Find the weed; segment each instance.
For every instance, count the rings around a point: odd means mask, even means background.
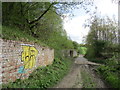
[[[106,63],[106,65],[101,65],[101,66],[97,68],[98,73],[101,74],[101,75],[108,83],[110,85],[114,88],[120,88],[119,84],[120,86],[120,82],[119,73],[120,73],[118,67],[118,63],[116,63],[116,61],[111,58],[112,59],[108,59]]]
[[[56,58],[55,59],[52,65],[49,65],[45,67],[40,67],[33,72],[29,77],[28,79],[22,80],[19,79],[17,80],[13,83],[12,82],[8,84],[4,85],[3,84],[3,88],[39,88],[43,89],[54,86],[56,83],[57,85],[58,80],[59,82],[69,70],[69,68],[72,62],[71,60],[65,59],[62,61],[60,59]]]
[[[88,72],[86,72],[82,71],[81,73],[83,80],[83,88],[95,88],[96,84],[93,82],[91,77]]]

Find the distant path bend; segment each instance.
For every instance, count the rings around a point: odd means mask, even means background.
[[[86,65],[102,65],[100,64],[95,63],[88,61],[85,57],[84,59],[83,55],[79,55],[79,57],[75,59],[75,63],[77,64]]]

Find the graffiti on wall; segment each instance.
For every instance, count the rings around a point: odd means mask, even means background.
[[[31,46],[23,45],[25,46],[22,46],[23,51],[22,52],[22,56],[21,54],[22,58],[23,66],[20,66],[18,72],[19,73],[25,73],[25,69],[30,69],[34,67],[36,62],[36,57],[38,53],[38,51],[35,47]]]

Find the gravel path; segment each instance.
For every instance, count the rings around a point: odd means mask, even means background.
[[[100,75],[97,75],[94,71],[94,67],[98,65],[100,65],[92,62],[87,61],[87,59],[85,59],[81,54],[79,57],[75,59],[74,63],[69,72],[56,86],[53,87],[56,88],[107,88],[107,87],[103,81],[99,76]]]

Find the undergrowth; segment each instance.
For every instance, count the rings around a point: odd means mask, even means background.
[[[116,88],[120,88],[120,62],[117,62],[114,57],[112,58],[111,58],[107,60],[106,61],[105,65],[101,65],[101,66],[97,68],[98,73],[106,80],[111,87]]]
[[[90,74],[88,72],[82,71],[81,74],[83,82],[83,88],[95,88],[96,87],[96,83],[94,83],[92,78]]]
[[[49,65],[45,67],[40,67],[32,72],[32,73],[29,77],[28,79],[22,80],[19,79],[12,83],[12,82],[8,84],[4,85],[3,84],[3,88],[38,88],[45,89],[53,86],[59,82],[57,81],[60,81],[63,77],[68,72],[70,67],[72,63],[72,60],[68,59],[65,59],[61,61],[60,59],[56,58],[55,57],[53,64],[51,65]]]
[[[55,58],[52,65],[49,65],[45,67],[39,67],[35,70],[30,75],[28,79],[23,79],[25,80],[18,79],[14,82],[10,82],[7,84],[3,84],[2,87],[5,88],[39,88],[43,89],[51,87],[58,83],[58,81],[60,81],[69,70],[70,67],[72,63],[72,61],[70,57],[69,59],[62,56],[61,50],[64,49],[64,45],[68,47],[70,47],[69,43],[72,41],[67,42],[67,41],[69,40],[65,39],[66,41],[63,42],[63,38],[62,41],[60,37],[60,40],[58,35],[58,39],[53,36],[54,40],[58,41],[56,42],[52,42],[53,39],[50,38],[51,42],[47,42],[47,41],[43,43],[43,41],[41,39],[37,38],[34,37],[29,34],[23,30],[23,31],[18,28],[12,27],[2,26],[2,38],[7,40],[11,40],[27,42],[36,43],[43,46],[48,46],[53,48],[55,52]],[[67,44],[61,45],[61,40],[63,43],[66,42],[68,43]]]
[[[88,59],[89,61],[97,63],[103,64],[107,61],[101,58],[94,58],[92,59]]]
[[[87,48],[85,47],[78,47],[78,53],[84,55],[86,54]]]
[[[34,37],[30,35],[26,32],[24,30],[24,32],[20,30],[20,29],[16,27],[17,28],[13,27],[15,28],[11,27],[2,26],[2,39],[11,40],[20,41],[27,42],[31,42],[39,44],[43,46],[47,46],[47,45],[41,42],[41,41]]]

